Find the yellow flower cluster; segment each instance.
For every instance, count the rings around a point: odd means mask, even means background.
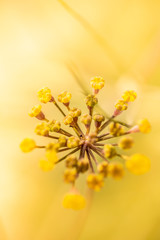
[[[29,114],[31,117],[35,117],[42,122],[36,126],[35,133],[53,140],[44,146],[38,146],[33,139],[27,138],[21,142],[20,147],[23,152],[29,152],[36,148],[36,149],[40,148],[45,151],[45,158],[40,160],[39,163],[40,169],[46,172],[50,171],[60,162],[65,161],[65,168],[63,176],[64,182],[71,185],[71,190],[64,197],[63,202],[63,206],[70,209],[79,210],[84,208],[86,204],[85,198],[75,189],[75,184],[78,177],[87,172],[89,172],[86,178],[86,182],[89,188],[95,191],[98,191],[103,187],[105,178],[111,177],[116,180],[120,179],[124,176],[125,168],[130,172],[136,175],[146,173],[150,168],[150,160],[142,154],[135,154],[131,156],[126,156],[121,154],[122,150],[130,149],[133,145],[133,140],[128,134],[137,132],[148,133],[152,127],[146,118],[138,122],[138,124],[133,127],[124,122],[119,121],[115,119],[120,113],[128,108],[129,102],[133,102],[137,96],[136,92],[132,90],[126,91],[122,94],[122,99],[117,102],[113,113],[110,118],[104,117],[102,114],[94,112],[94,107],[98,102],[97,95],[100,89],[104,87],[105,82],[102,77],[96,76],[89,81],[93,90],[93,94],[89,94],[85,99],[88,113],[82,114],[80,109],[70,106],[70,101],[72,96],[70,92],[64,91],[58,95],[58,101],[52,96],[51,91],[48,87],[42,88],[38,93],[38,98],[41,103],[45,103],[52,102],[63,116],[63,121],[61,122],[55,119],[51,121],[45,118],[41,105],[35,105]],[[124,136],[117,142],[113,142],[115,138],[119,137]],[[65,153],[59,159],[58,155],[59,153]],[[84,132],[84,128],[81,123],[85,124],[86,132]],[[62,103],[62,109],[58,102]],[[97,156],[101,158],[101,163],[97,157]],[[65,124],[67,129],[63,129],[64,125]],[[105,128],[106,132],[101,133]],[[122,161],[118,161],[120,157]]]

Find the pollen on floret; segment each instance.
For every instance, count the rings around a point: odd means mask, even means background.
[[[99,190],[103,187],[104,183],[104,179],[102,175],[93,173],[91,174],[89,174],[87,178],[87,183],[89,188],[93,189],[95,191],[101,191]]]
[[[119,147],[125,150],[125,149],[129,149],[132,148],[134,141],[133,143],[133,138],[129,137],[122,137],[119,142],[118,145]]]
[[[95,96],[95,95],[88,94],[90,95],[86,96],[85,101],[86,104],[89,109],[90,107],[93,108],[98,102],[98,100]]]
[[[144,120],[140,120],[138,123],[139,128],[140,132],[145,133],[149,133],[151,129],[151,126],[148,120],[146,119],[142,119]]]
[[[104,147],[104,154],[106,158],[112,158],[116,156],[117,155],[115,147],[110,144],[105,144]]]
[[[66,104],[70,102],[72,96],[70,92],[66,91],[63,91],[62,93],[58,95],[58,101],[62,103]]]
[[[147,157],[141,154],[135,154],[131,156],[126,160],[126,168],[132,173],[136,175],[140,175],[145,173],[149,171],[150,169],[150,159]]]
[[[118,162],[116,163],[110,163],[108,167],[109,175],[116,180],[120,180],[124,175],[124,168],[122,164]]]
[[[43,160],[43,159],[39,161],[39,166],[41,169],[42,170],[48,172],[46,171],[50,171],[54,168],[54,164],[52,162],[45,160]]]
[[[98,90],[102,89],[104,86],[105,82],[103,78],[104,77],[96,76],[92,78],[90,82],[91,85],[93,89]]]
[[[86,201],[84,197],[80,194],[78,193],[70,192],[66,194],[63,199],[63,203],[62,203],[64,208],[72,209],[75,210],[79,210],[83,209],[86,205]]]
[[[32,151],[36,146],[36,144],[34,140],[29,138],[26,138],[20,143],[20,147],[22,151],[26,153]]]
[[[125,91],[122,96],[122,98],[125,100],[123,101],[130,102],[134,101],[137,97],[137,93],[133,90],[127,90],[129,91]]]
[[[33,106],[30,112],[28,113],[30,117],[37,117],[41,112],[42,106],[37,104],[38,105]]]
[[[47,87],[46,87],[42,88],[42,89],[38,91],[38,99],[41,101],[39,102],[46,103],[51,101],[53,97],[52,98],[51,90]]]

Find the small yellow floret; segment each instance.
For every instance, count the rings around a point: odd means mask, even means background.
[[[32,111],[28,113],[30,117],[34,117],[38,116],[41,112],[42,106],[40,105],[37,105],[33,106],[34,107],[30,110]]]
[[[48,136],[50,128],[49,130],[49,128],[47,123],[43,122],[43,123],[37,125],[35,129],[35,133],[38,135],[44,136]]]
[[[56,120],[51,120],[53,121],[49,122],[48,127],[49,127],[51,132],[58,132],[59,131],[61,127],[61,123],[60,122]]]
[[[69,116],[70,115],[74,118],[76,118],[80,116],[81,114],[81,110],[77,108],[71,108],[69,112]]]
[[[144,120],[140,120],[138,123],[139,128],[140,132],[145,133],[149,133],[151,129],[151,126],[148,120],[146,119],[142,119]]]
[[[126,160],[126,166],[128,170],[132,173],[136,175],[140,175],[145,173],[149,171],[150,169],[150,159],[145,156],[141,154],[135,154],[133,155]]]
[[[98,174],[97,174],[91,173],[93,174],[89,174],[87,178],[87,181],[88,187],[96,191],[100,191],[101,187],[102,188],[104,184],[104,179],[102,175]]]
[[[87,96],[86,96],[85,100],[87,107],[93,108],[98,102],[98,99],[94,96],[96,95],[91,95],[91,94]]]
[[[128,106],[128,103],[123,100],[119,100],[115,105],[115,108],[120,111],[122,111],[127,110]]]
[[[78,147],[80,142],[79,138],[77,137],[72,136],[68,138],[67,143],[67,147],[70,148]]]
[[[39,163],[39,165],[42,170],[47,172],[48,171],[52,170],[54,168],[54,164],[52,162],[45,160],[40,160]]]
[[[91,123],[92,119],[92,117],[88,114],[84,114],[83,116],[82,114],[81,121],[83,124],[88,125]]]
[[[29,138],[25,138],[21,143],[20,146],[21,150],[26,153],[32,151],[36,146],[36,144],[34,140]]]
[[[64,208],[67,208],[75,210],[80,210],[84,208],[86,204],[86,201],[84,197],[78,193],[77,193],[72,192],[68,193],[64,196],[63,203],[62,203]]]
[[[63,122],[65,125],[70,125],[73,121],[73,117],[70,115],[68,115],[64,117]]]
[[[106,161],[102,161],[104,162],[99,163],[97,167],[98,173],[102,175],[103,177],[107,177],[108,175],[108,165],[109,165]]]
[[[46,87],[42,88],[42,89],[38,91],[38,97],[40,101],[40,102],[45,103],[49,102],[50,100],[51,102],[52,97],[51,90],[47,87]]]
[[[122,98],[125,100],[123,101],[130,102],[131,102],[135,100],[137,96],[137,93],[133,90],[127,90],[129,91],[125,91],[122,96]]]
[[[94,88],[95,90],[99,90],[103,88],[105,83],[104,79],[102,77],[98,76],[94,77],[93,77],[90,82],[90,83],[93,89]]]
[[[119,136],[123,134],[124,133],[124,129],[123,128],[119,123],[113,122],[109,125],[110,134],[114,136]]]
[[[65,104],[70,102],[70,100],[72,96],[70,92],[65,91],[63,92],[62,93],[58,95],[58,101]]]

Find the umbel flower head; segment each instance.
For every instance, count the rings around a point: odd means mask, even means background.
[[[42,110],[42,105],[35,105],[29,114],[32,117],[36,117],[40,122],[35,129],[36,134],[50,139],[51,141],[47,146],[38,146],[33,139],[25,138],[20,145],[21,150],[26,153],[36,149],[41,149],[45,151],[44,158],[39,161],[40,168],[44,171],[51,171],[58,163],[65,162],[65,170],[63,174],[64,182],[72,186],[70,190],[64,197],[63,202],[63,207],[75,210],[79,210],[85,207],[86,201],[76,188],[76,180],[83,174],[88,172],[86,179],[86,183],[89,188],[94,191],[100,191],[104,184],[105,179],[111,177],[116,180],[119,180],[123,178],[126,170],[133,174],[137,175],[146,173],[150,168],[150,160],[145,156],[139,153],[135,154],[131,156],[120,154],[124,149],[125,152],[133,146],[133,138],[127,135],[138,132],[147,133],[151,130],[150,122],[146,119],[143,119],[133,126],[130,126],[126,123],[116,120],[116,117],[123,113],[129,107],[129,103],[133,102],[137,96],[136,92],[132,90],[129,90],[123,93],[122,98],[118,100],[114,107],[112,116],[106,119],[101,113],[94,112],[94,108],[98,101],[97,95],[104,86],[105,82],[103,78],[98,76],[91,79],[90,83],[94,92],[86,96],[84,100],[88,109],[86,113],[81,113],[80,109],[76,107],[70,107],[71,93],[67,91],[64,91],[58,95],[58,101],[62,104],[62,108],[53,96],[50,89],[46,87],[42,89],[38,92],[38,99],[44,104],[49,103],[55,106],[59,111],[62,117],[61,122],[55,119],[48,120]],[[112,143],[109,142],[110,139],[118,139],[119,140]],[[63,153],[65,154],[59,158],[59,153]],[[85,130],[82,131],[82,125],[83,125]],[[68,128],[67,131],[63,127]]]

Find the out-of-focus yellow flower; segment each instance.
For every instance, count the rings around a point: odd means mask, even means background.
[[[51,91],[48,87],[46,87],[42,88],[42,89],[38,91],[38,99],[41,101],[39,102],[46,103],[52,100],[52,96]]]
[[[76,179],[77,175],[77,171],[76,168],[67,168],[64,173],[64,181],[67,183],[74,183]]]
[[[121,138],[121,140],[119,142],[118,146],[123,149],[128,149],[132,148],[133,144],[134,143],[132,138],[130,137],[125,137]]]
[[[72,97],[71,93],[67,91],[63,91],[62,93],[58,95],[58,101],[65,104],[70,102],[71,97]]]
[[[78,193],[70,192],[68,193],[64,196],[63,203],[62,203],[64,208],[67,208],[75,210],[79,210],[83,209],[86,205],[86,201],[84,197],[80,194]]]
[[[29,138],[26,138],[20,143],[20,147],[22,151],[26,153],[32,151],[36,146],[36,144],[34,140]]]
[[[52,162],[45,160],[44,161],[43,159],[39,161],[39,165],[42,170],[47,172],[48,171],[52,170],[54,168],[54,164]]]
[[[64,136],[60,136],[58,140],[58,142],[60,146],[61,147],[62,147],[66,146],[67,142],[67,138]]]
[[[140,120],[138,123],[139,128],[140,132],[145,133],[149,133],[151,129],[151,126],[148,120],[146,119],[142,119],[144,120]]]
[[[67,156],[66,161],[66,167],[68,168],[72,168],[77,167],[78,160],[77,159],[76,155],[72,154],[72,155]]]
[[[137,96],[137,93],[133,90],[127,90],[129,91],[125,91],[122,96],[122,98],[125,100],[123,101],[130,102],[131,102],[135,100]]]
[[[149,171],[150,169],[150,159],[147,157],[141,154],[135,154],[131,156],[126,160],[126,166],[128,170],[132,173],[136,175],[140,175],[145,173]]]
[[[72,136],[68,138],[67,143],[67,147],[70,148],[78,147],[80,142],[80,139],[77,137]]]
[[[38,135],[44,136],[48,136],[50,128],[49,127],[47,123],[43,122],[43,123],[38,124],[35,129],[35,133]]]
[[[118,162],[116,163],[110,163],[108,166],[109,175],[112,177],[116,180],[120,180],[124,175],[124,168],[122,164]]]
[[[93,174],[89,174],[87,178],[87,183],[89,188],[93,189],[95,191],[100,191],[101,187],[102,188],[104,184],[104,179],[102,175],[98,174],[91,173]]]
[[[95,90],[99,90],[103,88],[105,83],[104,79],[102,78],[104,77],[96,76],[92,78],[90,82],[90,83],[93,89],[94,88]]]
[[[116,150],[115,147],[110,144],[105,144],[104,147],[104,154],[106,158],[111,158],[115,157],[117,153],[116,154]]]
[[[32,111],[28,113],[30,117],[37,117],[41,112],[42,106],[40,105],[37,105],[33,106],[34,107],[30,110]]]

